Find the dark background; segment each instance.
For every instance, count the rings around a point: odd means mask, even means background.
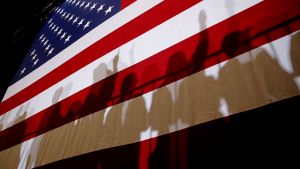
[[[28,50],[30,47],[48,12],[63,0],[47,0],[29,1],[23,0],[25,1],[2,1],[0,6],[0,24],[0,29],[1,34],[0,41],[1,59],[0,64],[0,99],[2,99],[11,81]]]

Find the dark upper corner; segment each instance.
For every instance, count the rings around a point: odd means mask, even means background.
[[[44,0],[40,1],[5,1],[1,2],[0,9],[0,38],[1,59],[0,64],[0,99],[2,99],[11,81],[28,50],[30,47],[44,20],[49,11],[59,4],[63,0]]]

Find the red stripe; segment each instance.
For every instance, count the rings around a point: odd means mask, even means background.
[[[97,42],[92,45],[51,72],[32,84],[13,96],[1,103],[0,108],[0,115],[4,114],[8,111],[23,103],[53,85],[57,83],[78,70],[83,67],[109,52],[120,46],[144,33],[160,24],[165,21],[187,9],[201,1],[202,0],[177,1],[179,0],[166,0],[161,3],[150,10],[144,13],[118,29]]]
[[[121,5],[121,9],[124,9],[125,8],[134,2],[136,0],[122,0]]]
[[[233,57],[286,35],[300,29],[299,8],[294,4],[287,5],[284,0],[266,0],[260,4],[228,19],[165,50],[139,63],[105,79],[81,91],[37,114],[5,130],[0,133],[0,150],[5,149],[65,124],[74,120],[129,99],[136,97],[182,78],[227,59]],[[202,57],[194,57],[200,55]]]

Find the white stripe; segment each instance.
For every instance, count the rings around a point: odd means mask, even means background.
[[[83,50],[112,32],[128,22],[142,14],[156,5],[162,2],[164,0],[144,0],[142,1],[137,1],[115,15],[78,40],[64,50],[48,61],[46,63],[27,75],[23,78],[9,87],[2,101],[6,100],[17,93],[36,81],[50,72],[61,65],[68,60],[79,53]]]
[[[243,64],[250,62],[257,63],[253,60],[255,60],[257,56],[256,56],[260,51],[265,50],[269,51],[272,50],[272,45],[275,44],[282,44],[286,42],[291,39],[291,35],[288,35],[284,37],[260,47],[257,48],[245,53],[240,55],[233,59],[236,59]],[[25,147],[24,152],[27,147],[27,152],[32,152],[26,155],[30,154],[32,159],[35,159],[37,152],[36,150],[39,145],[40,140],[47,134],[43,134],[39,136],[26,141],[22,143],[21,142],[21,147]],[[150,124],[149,128],[148,128],[140,133],[140,139],[135,141],[142,141],[153,138],[159,136],[159,133],[155,130],[152,129]],[[182,123],[179,118],[179,121],[174,124],[170,124],[169,129],[169,133],[174,132],[188,127],[192,124],[186,124]],[[219,73],[215,70],[220,70],[224,66],[232,60],[230,60],[213,66],[204,70],[210,74],[217,74]],[[281,55],[275,56],[277,55],[273,56],[271,56],[278,60],[283,57],[285,59],[290,59],[290,55]],[[276,49],[289,50],[291,46],[285,44],[284,46],[276,46]],[[172,83],[165,87],[169,88],[172,86],[176,85],[177,81]],[[93,114],[88,116],[84,117],[85,119],[94,118]],[[93,149],[93,151],[95,151],[101,149],[110,148],[108,147],[100,147],[97,149]],[[62,140],[66,138],[62,138],[61,142],[66,142],[71,143],[70,141],[64,140]],[[84,138],[87,140],[92,140],[96,138],[94,136],[93,139],[89,138]],[[235,114],[240,112],[230,112],[230,114]],[[181,80],[185,80],[190,77],[187,77]],[[262,105],[270,103],[269,102],[268,100],[267,102]],[[148,92],[150,93],[154,93],[156,91],[151,91],[153,92]],[[99,113],[103,113],[103,111],[99,111],[101,112],[96,112]],[[258,106],[262,106],[260,102]],[[249,107],[247,110],[252,108],[254,107]],[[79,154],[73,154],[73,156],[77,155]],[[130,102],[132,100],[130,100],[126,102]],[[242,111],[246,111],[246,108],[245,110],[240,110]],[[143,95],[144,96],[148,94],[148,93]],[[34,144],[32,146],[32,143],[36,143]],[[207,96],[208,98],[211,96]],[[26,158],[28,157],[24,157],[22,158]],[[108,109],[111,108],[110,106]],[[117,138],[118,136],[114,137]],[[64,145],[67,147],[69,146]],[[149,101],[152,102],[152,100]],[[101,123],[101,121],[98,122]],[[77,152],[76,149],[75,152]],[[255,57],[250,57],[253,56]],[[192,94],[194,93],[189,93]],[[213,120],[215,119],[210,119]],[[49,152],[44,152],[47,153]],[[83,153],[85,152],[80,152]]]
[[[30,117],[39,112],[45,109],[53,104],[53,95],[62,87],[64,88],[60,98],[60,100],[64,99],[85,88],[95,83],[94,80],[94,70],[100,70],[99,65],[107,65],[111,70],[112,66],[112,61],[120,48],[120,59],[117,71],[120,71],[150,57],[155,54],[195,34],[200,32],[199,18],[199,14],[202,10],[206,13],[207,19],[207,27],[210,27],[232,16],[233,14],[228,14],[226,7],[225,9],[226,0],[206,0],[195,5],[187,10],[149,31],[142,35],[107,54],[83,68],[48,89],[7,113],[0,116],[0,121],[3,126],[2,130],[13,125],[15,120],[19,115],[20,110],[27,113],[26,118]],[[231,0],[235,2],[235,10],[234,14],[239,13],[249,7],[261,2],[260,0]],[[97,74],[97,81],[104,79],[108,75],[104,72]],[[134,59],[130,54],[130,48],[134,43]],[[25,105],[26,109],[24,110]]]

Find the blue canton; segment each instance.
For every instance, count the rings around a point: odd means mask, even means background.
[[[97,26],[115,14],[120,11],[120,6],[121,0],[66,0],[53,10],[49,13],[48,17],[45,22],[33,43],[23,62],[13,80],[12,83],[16,82],[43,64],[60,52],[90,31]]]

